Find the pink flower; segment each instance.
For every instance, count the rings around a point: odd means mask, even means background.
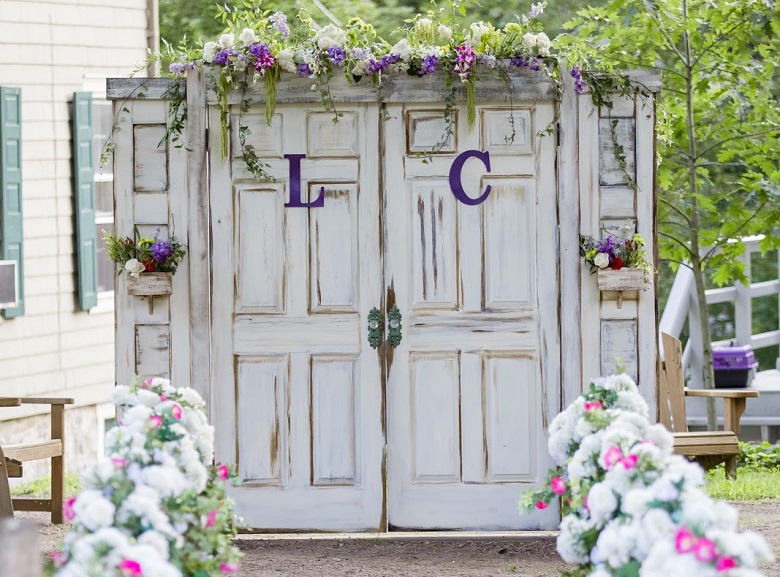
[[[149,420],[152,428],[157,428],[161,426],[162,424],[162,419],[163,418],[158,415],[152,415]]]
[[[585,402],[584,407],[585,411],[589,412],[592,411],[602,409],[603,407],[602,403],[599,401],[594,401],[590,402]]]
[[[125,459],[117,458],[112,458],[111,460],[113,465],[117,467],[123,468],[127,466],[127,462]]]
[[[208,515],[206,523],[206,527],[211,527],[215,525],[216,519],[218,514],[218,510],[212,510],[212,511],[208,513]]]
[[[234,563],[222,563],[220,566],[220,570],[224,573],[231,573],[238,572],[239,568],[238,564]]]
[[[63,510],[64,515],[66,519],[70,521],[75,518],[75,513],[73,509],[73,506],[77,498],[70,498],[64,503]]]
[[[553,477],[550,482],[551,487],[553,491],[556,495],[560,495],[564,493],[566,489],[565,483],[561,477]]]
[[[164,402],[168,400],[167,396],[163,394],[161,394],[160,397],[161,401]]]
[[[675,546],[678,553],[686,553],[692,551],[697,544],[697,540],[693,533],[688,528],[682,527],[677,533],[675,537]]]
[[[225,480],[227,479],[229,475],[229,471],[228,466],[223,464],[224,465],[220,465],[217,469],[217,474],[220,479]]]
[[[638,458],[636,454],[631,454],[621,459],[620,463],[621,462],[626,470],[632,469],[636,465]]]
[[[729,556],[722,556],[718,558],[716,564],[716,570],[719,572],[723,572],[737,567],[737,564],[734,558]]]
[[[140,563],[136,561],[129,559],[125,559],[119,566],[120,571],[129,576],[138,576],[142,575],[142,571]]]
[[[64,564],[66,557],[62,552],[58,550],[51,551],[50,557],[51,561],[58,567]]]
[[[616,446],[613,446],[609,449],[608,449],[604,457],[604,461],[607,468],[610,469],[624,457],[620,448]]]
[[[182,416],[182,409],[179,405],[174,403],[172,407],[171,408],[171,414],[175,420],[181,420]]]
[[[540,510],[546,509],[548,507],[548,503],[547,503],[543,501],[540,501],[535,504],[536,508]]]
[[[715,543],[702,536],[694,546],[694,553],[697,559],[700,561],[708,563],[713,561],[717,557],[717,553]]]
[[[150,378],[145,380],[143,385],[140,386],[141,389],[151,388],[152,384],[152,378]]]

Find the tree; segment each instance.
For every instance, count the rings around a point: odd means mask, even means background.
[[[767,250],[780,244],[777,235],[780,222],[780,106],[778,102],[778,78],[780,15],[773,1],[739,0],[712,2],[708,0],[614,0],[602,8],[587,8],[570,24],[579,38],[596,47],[601,57],[619,67],[661,68],[664,85],[658,102],[661,132],[658,169],[660,242],[661,256],[676,265],[690,266],[694,274],[704,346],[704,382],[707,389],[714,386],[711,330],[704,291],[707,275],[719,286],[733,280],[746,282],[743,266],[737,258],[746,250],[739,238],[760,232],[767,235],[762,248]],[[714,406],[708,406],[709,425],[714,427]]]

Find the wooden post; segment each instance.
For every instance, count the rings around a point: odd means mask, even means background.
[[[2,575],[17,577],[41,577],[41,564],[38,532],[34,524],[24,521],[13,519],[0,519],[0,568],[2,568]]]
[[[64,484],[64,474],[65,418],[64,404],[53,404],[51,408],[51,439],[60,439],[62,443],[63,455],[51,458],[51,473],[52,477],[51,488],[51,520],[52,524],[63,524]]]

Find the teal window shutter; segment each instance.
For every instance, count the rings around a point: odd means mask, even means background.
[[[22,193],[21,152],[21,89],[12,87],[0,87],[0,243],[3,260],[16,260],[18,264],[19,296],[17,308],[3,310],[3,317],[10,318],[24,315],[24,289]]]
[[[77,251],[79,303],[82,310],[88,310],[97,305],[97,237],[95,221],[95,170],[92,151],[93,125],[92,94],[88,92],[75,92],[73,100],[73,164]]]

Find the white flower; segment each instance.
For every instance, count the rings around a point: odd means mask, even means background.
[[[598,253],[593,260],[595,266],[601,269],[606,268],[609,264],[609,255],[606,253]],[[525,35],[523,39],[523,44],[527,43],[525,42]],[[527,33],[526,36],[530,36]]]
[[[592,486],[588,494],[588,507],[592,518],[594,522],[600,525],[606,523],[613,515],[618,505],[617,499],[611,487],[605,481]]]
[[[294,55],[292,51],[288,49],[285,49],[279,52],[278,59],[279,63],[282,69],[287,72],[293,73],[297,72],[297,67],[294,61]]]
[[[415,23],[415,27],[421,32],[425,34],[429,34],[432,33],[432,21],[428,18],[421,18]]]
[[[410,45],[407,39],[404,38],[397,42],[391,49],[391,53],[396,54],[400,56],[402,60],[409,60],[413,54],[413,50]]]
[[[242,32],[239,37],[239,41],[240,40],[244,46],[249,46],[259,41],[254,30],[250,28],[244,28]]]
[[[479,46],[482,42],[482,36],[491,29],[481,21],[476,23],[472,23],[470,27],[470,36],[465,39],[465,43],[473,47]]]
[[[134,258],[126,261],[124,268],[129,272],[130,276],[135,278],[139,278],[140,273],[145,271],[145,266],[141,262]]]
[[[76,516],[76,522],[91,531],[96,531],[101,528],[110,526],[114,523],[115,506],[98,491],[92,490],[85,490],[78,497],[73,506],[73,510]]]
[[[522,38],[522,43],[524,47],[528,48],[532,48],[536,45],[537,41],[537,37],[533,33],[527,32]]]
[[[153,548],[162,558],[167,560],[169,557],[169,542],[166,536],[159,532],[152,530],[148,530],[140,535],[137,540],[138,543],[147,545]]]
[[[579,518],[574,515],[567,515],[562,520],[560,526],[560,531],[557,541],[557,550],[563,560],[568,563],[584,563],[588,561],[589,557],[589,552],[581,539],[582,535],[587,531],[594,527],[590,522]]]
[[[234,34],[230,33],[226,33],[221,35],[218,40],[218,44],[224,49],[228,50],[234,47],[235,42],[235,38]]]
[[[207,42],[203,48],[203,60],[208,63],[212,63],[216,54],[217,50],[220,46],[215,42]]]
[[[445,41],[449,41],[452,37],[452,30],[444,24],[439,24],[437,31],[440,38]]]
[[[189,488],[187,483],[183,475],[178,469],[171,466],[151,466],[144,469],[143,474],[145,482],[164,497],[167,497],[179,494]]]
[[[540,56],[545,57],[550,55],[551,42],[547,35],[543,32],[536,35],[536,45]]]
[[[337,27],[332,24],[328,24],[315,33],[314,40],[320,50],[326,50],[333,46],[343,47],[343,46],[346,41],[346,34],[342,29]]]

